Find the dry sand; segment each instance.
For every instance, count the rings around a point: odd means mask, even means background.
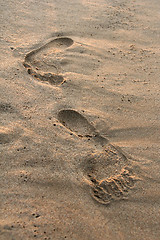
[[[132,1],[122,0],[31,0],[25,1],[11,0],[1,1],[1,47],[0,116],[1,192],[0,239],[5,240],[37,239],[50,240],[54,239],[95,240],[158,240],[160,235],[160,196],[159,192],[160,174],[160,137],[160,98],[159,94],[160,86],[160,7],[159,0],[136,0]]]

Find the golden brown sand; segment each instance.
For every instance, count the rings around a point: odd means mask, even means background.
[[[0,239],[5,240],[39,239],[48,240],[60,240],[64,239],[85,240],[158,240],[160,235],[160,196],[159,192],[160,172],[159,158],[160,154],[160,122],[159,118],[160,106],[160,78],[160,7],[159,0],[136,0],[132,1],[122,0],[41,0],[35,1],[1,0],[1,61],[0,98],[0,156],[1,190]]]

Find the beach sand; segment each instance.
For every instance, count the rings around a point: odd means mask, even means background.
[[[117,1],[105,0],[49,0],[29,1],[7,0],[1,2],[1,66],[0,91],[0,160],[1,188],[0,199],[1,203],[0,226],[0,239],[5,240],[39,239],[48,240],[60,240],[64,239],[85,240],[158,240],[160,235],[160,193],[159,189],[160,177],[160,118],[160,7],[158,0],[136,0],[132,1],[122,0]]]

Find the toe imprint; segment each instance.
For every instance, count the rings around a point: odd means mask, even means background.
[[[112,177],[111,177],[108,179],[104,179],[99,182],[94,178],[89,177],[91,178],[89,179],[94,179],[94,181],[92,181],[91,188],[91,195],[94,199],[100,203],[104,204],[108,204],[115,200],[120,200],[125,198],[126,197],[126,193],[131,190],[134,186],[135,185],[135,181],[139,179],[137,178],[129,172],[130,171],[126,169],[122,169],[121,173]]]

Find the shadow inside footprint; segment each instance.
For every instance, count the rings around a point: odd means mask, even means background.
[[[96,130],[93,125],[89,123],[87,119],[82,115],[76,111],[74,110],[61,110],[58,114],[58,120],[67,128],[71,131],[76,133],[78,136],[82,138],[85,137],[89,139],[93,139],[94,142],[98,144],[102,147],[109,142],[108,141],[108,140],[100,135]]]
[[[86,118],[79,113],[74,110],[61,110],[58,114],[58,119],[65,127],[74,132],[81,137],[91,137],[95,135],[96,133],[95,128],[90,124]]]
[[[37,79],[43,82],[47,82],[51,84],[52,85],[59,85],[63,83],[64,81],[64,77],[63,79],[61,67],[58,60],[56,60],[55,55],[67,48],[71,46],[74,42],[71,38],[64,37],[60,37],[62,38],[57,38],[51,41],[37,49],[34,50],[30,52],[26,55],[25,60],[23,64],[26,69],[27,67],[28,74],[30,74],[36,78]]]

